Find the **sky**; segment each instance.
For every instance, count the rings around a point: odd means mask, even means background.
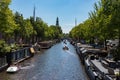
[[[89,14],[89,12],[94,10],[94,3],[98,1],[99,0],[12,0],[12,1],[9,7],[10,7],[11,10],[15,13],[17,11],[22,14],[23,14],[24,18],[30,18],[28,17],[33,16],[33,10],[35,5],[36,11],[36,17],[38,17],[42,18],[42,20],[50,26],[51,25],[55,25],[56,23],[56,19],[58,16],[59,20],[59,24],[61,27],[64,33],[69,33],[69,32],[75,25],[75,18],[77,22],[77,25],[83,22],[87,19],[88,19],[89,15],[88,12]]]

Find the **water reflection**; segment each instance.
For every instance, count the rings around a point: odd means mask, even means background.
[[[30,63],[29,63],[26,65],[20,66],[20,69],[30,69],[34,67],[35,67],[35,65]]]

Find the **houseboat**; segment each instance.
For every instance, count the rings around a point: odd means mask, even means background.
[[[52,41],[45,41],[37,43],[39,44],[41,49],[46,49],[50,48],[53,44]]]
[[[117,63],[113,61],[107,62],[108,58],[106,61],[106,59],[101,57],[100,55],[99,57],[97,53],[97,55],[93,54],[92,55],[88,55],[85,59],[85,69],[91,80],[120,80],[120,73],[119,75],[120,71],[119,70],[120,66],[117,65],[116,67],[116,65]]]
[[[10,65],[13,64],[11,65],[16,64],[25,60],[33,56],[35,52],[33,48],[31,47],[25,47],[27,48],[20,49],[12,52],[8,54],[7,55],[7,60],[8,66],[12,66]]]
[[[1,70],[7,67],[8,66],[7,59],[6,55],[0,55],[0,70]]]

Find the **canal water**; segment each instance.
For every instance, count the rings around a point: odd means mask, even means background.
[[[64,44],[62,41],[61,43],[59,43],[53,46],[49,49],[45,50],[43,50],[39,53],[37,54],[33,57],[19,64],[20,68],[20,69],[17,73],[11,74],[7,73],[4,71],[0,73],[0,80],[88,80],[88,79],[85,73],[81,63],[80,62],[78,55],[77,55],[75,50],[73,46],[68,42],[66,43],[68,44]],[[63,50],[63,46],[66,45],[69,47],[69,50]]]

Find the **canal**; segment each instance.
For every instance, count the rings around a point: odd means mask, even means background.
[[[7,73],[4,71],[0,73],[0,80],[88,80],[88,79],[85,73],[81,63],[80,64],[80,60],[73,46],[68,42],[67,43],[68,48],[69,46],[69,50],[66,50],[66,51],[62,49],[65,44],[62,42],[60,43],[59,43],[53,46],[49,49],[46,50],[42,50],[41,52],[37,54],[33,57],[19,64],[20,68],[20,71],[16,72],[18,73],[11,74]]]

